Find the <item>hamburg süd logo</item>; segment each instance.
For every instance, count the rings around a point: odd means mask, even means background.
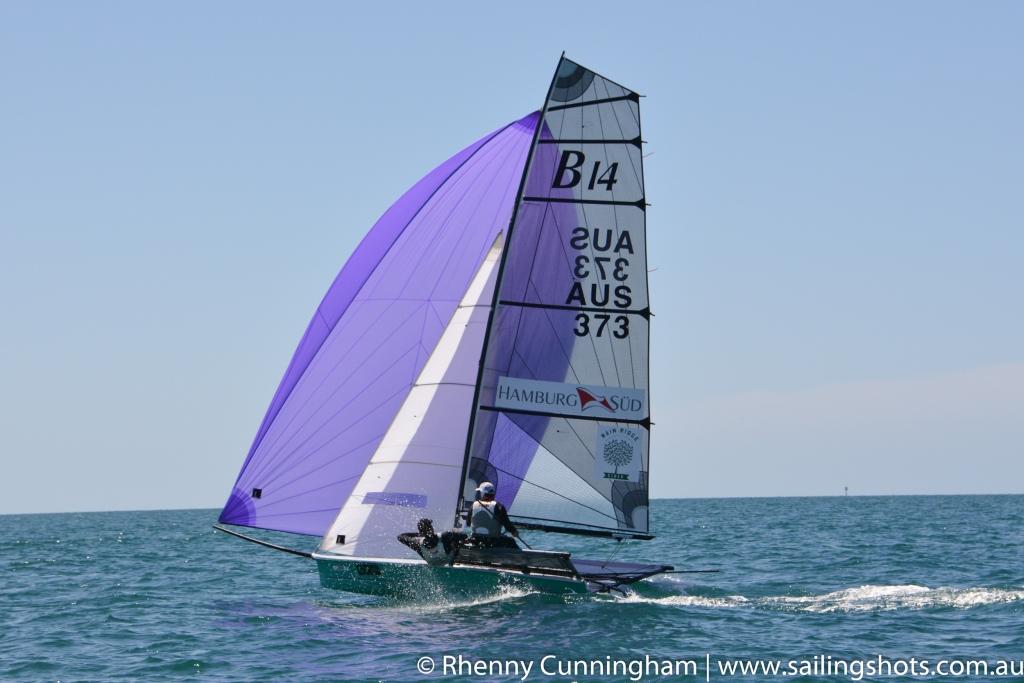
[[[602,407],[612,413],[616,412],[608,400],[603,396],[598,396],[579,386],[576,390],[580,403],[580,411],[585,410],[589,407]]]

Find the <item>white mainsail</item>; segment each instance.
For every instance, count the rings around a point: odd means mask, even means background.
[[[647,279],[646,207],[638,94],[563,57],[553,80],[530,153],[499,272],[492,319],[485,338],[484,358],[465,469],[465,491],[484,479],[494,483],[514,522],[528,528],[619,537],[649,538],[648,510],[650,405],[648,368],[650,320]]]

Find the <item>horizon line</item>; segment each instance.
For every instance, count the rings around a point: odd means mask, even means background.
[[[843,493],[833,494],[734,496],[713,496],[651,497],[650,500],[668,501],[675,500],[757,500],[823,498],[881,498],[904,497],[968,497],[1023,496],[1024,492],[1003,492],[1001,493],[914,493],[892,494],[847,494]],[[63,510],[28,512],[0,512],[0,517],[11,516],[72,514],[90,514],[148,512],[168,512],[202,510],[219,510],[219,507],[147,508],[108,509],[104,510]]]

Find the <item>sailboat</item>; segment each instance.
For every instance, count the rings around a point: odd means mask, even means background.
[[[648,494],[650,477],[649,340],[646,223],[639,94],[561,56],[542,108],[485,136],[429,172],[382,215],[345,264],[315,312],[274,395],[220,517],[220,530],[316,560],[322,586],[353,592],[391,595],[418,594],[433,587],[452,592],[477,592],[512,586],[562,594],[612,590],[673,569],[669,565],[579,559],[566,552],[479,543],[462,526],[480,483],[491,481],[516,528],[623,540],[650,540]],[[223,524],[319,536],[317,549],[309,552],[266,543]]]

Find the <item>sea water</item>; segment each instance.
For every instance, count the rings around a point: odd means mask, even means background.
[[[397,603],[321,589],[313,561],[256,546],[211,530],[217,511],[196,510],[0,516],[0,681],[153,681],[187,679],[240,681],[729,680],[841,681],[846,680],[1024,680],[1024,495],[655,500],[651,507],[654,541],[624,543],[523,532],[534,547],[571,550],[581,556],[667,562],[681,569],[720,569],[718,573],[665,575],[620,594],[568,598],[510,590],[474,600]],[[277,534],[274,539],[308,550],[317,540]],[[934,674],[940,661],[964,674],[957,677]],[[1017,675],[996,676],[999,664],[1016,667]],[[742,672],[739,666],[773,666],[782,668]],[[979,674],[980,661],[991,667],[988,677]]]

